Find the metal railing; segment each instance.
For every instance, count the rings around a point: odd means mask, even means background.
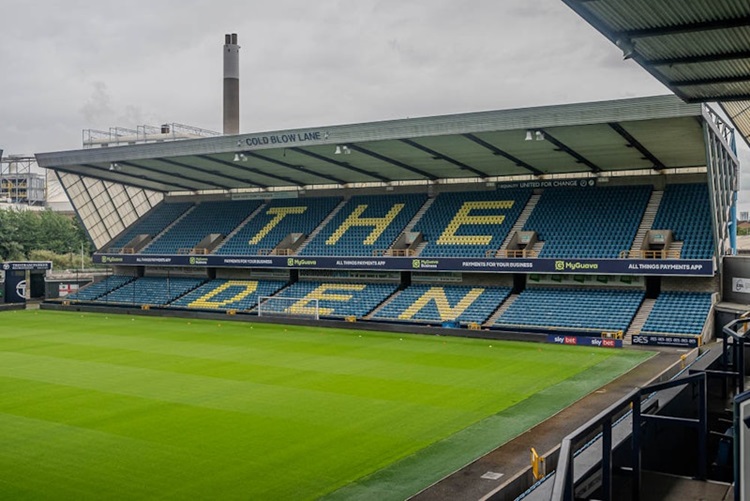
[[[681,251],[674,250],[624,250],[620,252],[620,258],[627,259],[680,259],[681,255]]]
[[[697,478],[705,480],[707,473],[707,448],[708,426],[707,397],[707,373],[701,372],[681,378],[648,386],[634,391],[627,395],[567,436],[562,443],[555,475],[551,499],[555,501],[575,501],[575,462],[576,444],[589,437],[600,429],[602,455],[601,462],[601,500],[612,500],[613,478],[612,456],[613,452],[612,427],[616,419],[627,413],[628,408],[632,407],[631,460],[631,499],[639,501],[641,493],[641,465],[642,425],[648,421],[692,427],[698,430],[698,446],[697,450],[698,466]],[[698,386],[698,418],[689,418],[648,414],[650,407],[644,408],[642,398],[647,395],[659,391],[687,385]]]

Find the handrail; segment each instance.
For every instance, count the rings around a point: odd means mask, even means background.
[[[701,392],[699,400],[700,410],[698,419],[691,419],[663,416],[658,416],[661,421],[697,427],[699,431],[698,463],[699,467],[698,477],[705,478],[707,469],[706,458],[707,422],[706,387],[707,373],[701,372],[676,379],[654,384],[634,390],[629,393],[564,438],[562,442],[552,490],[551,499],[555,501],[573,501],[575,497],[575,443],[601,428],[602,446],[602,499],[612,499],[612,425],[615,417],[632,406],[632,478],[633,499],[640,499],[641,478],[640,480],[641,426],[643,421],[652,418],[643,407],[642,397],[654,392],[691,384],[698,384]]]
[[[681,252],[674,249],[668,249],[666,250],[624,250],[620,252],[620,258],[641,259],[681,259]]]

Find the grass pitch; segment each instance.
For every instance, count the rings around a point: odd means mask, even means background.
[[[39,311],[0,312],[0,499],[312,499],[316,498],[403,499],[518,434],[649,357],[643,352],[326,329],[227,322]]]

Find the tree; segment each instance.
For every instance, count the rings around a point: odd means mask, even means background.
[[[72,252],[79,253],[82,245],[86,256],[92,252],[89,240],[76,220],[64,215],[48,210],[40,212],[11,210],[0,210],[0,260],[18,260],[29,259],[31,251],[49,251],[59,254],[64,254]]]

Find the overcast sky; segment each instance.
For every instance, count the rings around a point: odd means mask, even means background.
[[[278,0],[271,2],[213,0],[103,1],[2,0],[0,6],[0,148],[10,155],[81,148],[81,130],[177,122],[220,131],[222,126],[222,49],[224,33],[238,33],[241,50],[241,133],[497,109],[665,94],[670,92],[632,61],[623,61],[620,51],[558,0]]]

